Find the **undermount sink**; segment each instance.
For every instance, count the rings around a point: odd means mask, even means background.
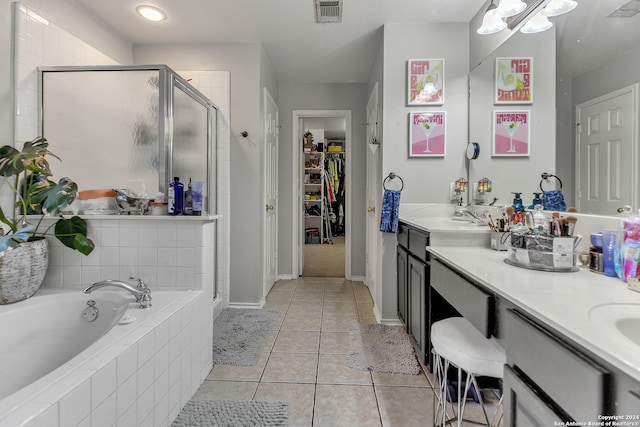
[[[639,346],[640,346],[640,304],[630,303],[612,303],[610,304],[603,304],[592,308],[589,312],[589,318],[597,323],[608,327],[617,332],[628,340]]]

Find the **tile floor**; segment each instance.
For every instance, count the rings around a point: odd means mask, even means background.
[[[317,427],[368,426],[403,427],[432,425],[432,389],[426,375],[385,374],[351,369],[346,366],[346,357],[349,350],[349,332],[354,322],[375,323],[373,301],[367,287],[362,283],[333,278],[301,278],[297,280],[276,282],[267,298],[265,308],[278,310],[280,314],[260,360],[256,366],[245,367],[216,365],[193,398],[203,399],[284,400],[289,402],[289,425],[294,427],[311,426]]]

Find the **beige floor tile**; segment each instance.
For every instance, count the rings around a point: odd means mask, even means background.
[[[289,289],[287,290],[295,289],[298,285],[298,280],[278,280],[273,286],[271,290],[282,289]]]
[[[353,291],[353,287],[350,282],[334,282],[332,283],[327,283],[325,286],[325,291]]]
[[[308,314],[294,314],[292,313],[287,315],[281,327],[281,330],[286,331],[320,331],[321,327],[321,319],[322,317],[320,313]]]
[[[297,288],[295,292],[292,300],[293,302],[302,301],[310,301],[315,302],[322,303],[324,296],[324,290],[310,290]]]
[[[354,324],[358,323],[358,317],[354,314],[322,314],[322,332],[350,332]]]
[[[292,298],[294,293],[294,289],[275,289],[270,291],[266,299],[268,302],[270,301],[289,302]]]
[[[347,366],[347,354],[319,354],[317,384],[339,384],[362,385],[372,384],[371,375],[370,371],[352,369]]]
[[[350,349],[350,336],[349,332],[334,332],[322,331],[320,339],[320,354],[340,354],[349,353]]]
[[[357,304],[361,304],[366,303],[373,304],[373,300],[371,296],[368,291],[364,292],[360,291],[361,292],[354,292],[355,299]]]
[[[335,291],[325,290],[324,297],[324,301],[355,301],[355,297],[353,291],[349,290],[339,291]]]
[[[367,303],[359,304],[361,303],[357,304],[358,313],[359,317],[375,317],[373,309],[374,309],[374,305],[369,303]]]
[[[281,330],[275,342],[272,352],[285,353],[318,353],[319,348],[320,332],[318,331],[285,331]]]
[[[292,301],[289,307],[286,314],[315,314],[322,313],[322,309],[323,305],[321,301]]]
[[[252,366],[244,366],[222,365],[218,364],[213,367],[206,380],[220,380],[243,381],[259,381],[264,371],[270,353],[266,350],[261,356],[256,365]]]
[[[373,387],[369,386],[331,385],[322,385],[320,384],[316,386],[316,394],[313,427],[350,427],[363,426],[370,427],[381,426],[380,419]]]
[[[258,387],[254,400],[259,400],[263,401],[267,400],[284,401],[288,402],[289,420],[289,426],[300,427],[309,427],[312,425],[313,411],[313,405],[315,393],[315,384],[271,383],[261,382]]]
[[[278,329],[274,328],[274,329],[267,339],[264,350],[262,351],[268,352],[272,351],[274,345],[278,335],[280,331],[280,329]]]
[[[357,314],[357,309],[354,301],[325,301],[322,310],[323,314]]]
[[[432,389],[424,388],[394,387],[387,387],[375,386],[376,394],[382,420],[383,426],[422,427],[432,424],[433,416]]]
[[[263,375],[261,381],[266,382],[280,382],[303,383],[315,383],[317,372],[317,368],[318,354],[308,353],[272,353],[269,358]]]
[[[317,281],[315,282],[301,282],[296,289],[296,290],[307,291],[324,291],[325,287],[325,285],[324,281]]]
[[[276,310],[280,313],[286,313],[287,310],[289,306],[290,301],[270,300],[266,300],[265,304],[264,305],[264,309],[267,309]]]
[[[204,381],[204,382],[197,391],[193,398],[207,400],[251,400],[255,393],[259,383],[257,382],[220,381]]]
[[[373,372],[373,383],[377,386],[403,386],[410,387],[431,388],[431,385],[424,374],[414,375]]]
[[[358,320],[359,323],[366,324],[376,324],[378,323],[376,318],[374,317],[359,317]]]

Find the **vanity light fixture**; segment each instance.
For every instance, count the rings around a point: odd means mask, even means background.
[[[493,2],[493,0],[491,2],[485,13],[481,27],[477,29],[477,34],[492,34],[500,31],[506,28],[507,25],[502,18],[495,14],[497,7]]]
[[[500,3],[495,12],[498,16],[503,18],[510,17],[516,15],[520,13],[526,9],[527,5],[523,0],[500,0]]]
[[[146,19],[151,21],[156,22],[162,21],[167,19],[166,13],[160,9],[154,6],[146,5],[140,5],[136,7],[136,12]]]
[[[571,11],[577,6],[577,2],[574,0],[552,0],[542,9],[541,13],[547,17],[551,17],[558,16]]]
[[[547,17],[540,12],[538,12],[533,18],[528,21],[525,25],[521,27],[520,31],[523,33],[530,34],[542,32],[552,27],[553,24],[549,21]]]

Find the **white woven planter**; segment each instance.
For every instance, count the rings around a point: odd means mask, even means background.
[[[38,290],[43,282],[48,265],[48,243],[46,238],[41,239],[20,244],[18,248],[6,251],[0,255],[0,304],[7,304],[21,301],[30,297]]]

